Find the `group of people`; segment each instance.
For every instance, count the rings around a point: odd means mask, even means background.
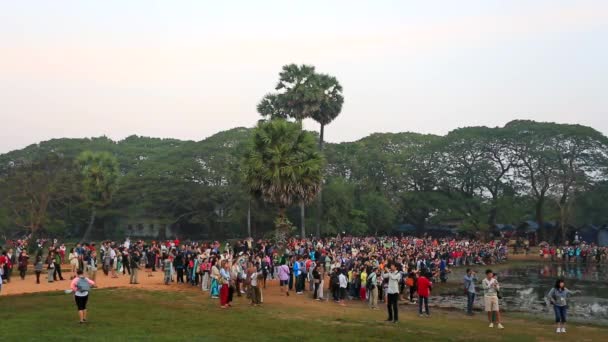
[[[377,310],[379,301],[387,304],[388,321],[396,323],[399,319],[399,300],[417,304],[420,317],[430,317],[429,298],[434,284],[446,282],[452,268],[495,264],[506,261],[508,254],[507,241],[491,241],[487,243],[471,240],[401,237],[338,237],[326,239],[291,239],[281,242],[247,239],[229,243],[170,240],[146,242],[141,240],[133,242],[127,238],[124,242],[104,241],[99,248],[93,243],[78,244],[67,253],[67,261],[71,268],[71,288],[75,296],[81,322],[86,322],[86,305],[89,289],[95,285],[96,274],[99,264],[106,276],[130,275],[130,284],[138,284],[138,271],[144,268],[150,277],[158,269],[163,271],[163,284],[180,283],[199,287],[214,299],[219,299],[220,308],[227,309],[231,307],[234,296],[246,296],[253,307],[263,304],[263,292],[269,279],[278,279],[281,293],[288,297],[294,289],[297,296],[309,291],[313,300],[333,300],[343,306],[346,299],[365,301],[371,309]],[[46,249],[46,259],[42,248],[38,249],[34,261],[37,284],[41,270],[46,267],[48,274],[47,281],[63,280],[61,269],[65,247],[55,241]],[[503,328],[499,310],[500,285],[494,274],[489,269],[481,283],[484,293],[484,304],[491,327]],[[3,252],[0,261],[6,281],[10,281],[11,260],[17,253],[19,268],[24,278],[29,259],[25,247],[21,244],[14,255],[11,247]],[[473,314],[477,280],[475,272],[469,268],[464,278],[464,288],[467,299],[467,314]],[[563,282],[551,295],[560,306],[569,292],[562,296]],[[560,309],[560,324],[565,323],[566,310]]]
[[[604,263],[608,263],[608,247],[602,247],[592,244],[587,244],[583,242],[575,245],[557,246],[551,246],[547,244],[542,245],[539,250],[539,256],[543,259],[549,259],[552,261],[568,263],[582,263],[586,264],[597,263],[597,264]]]

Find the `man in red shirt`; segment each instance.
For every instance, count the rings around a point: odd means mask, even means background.
[[[425,308],[425,316],[430,318],[430,314],[428,304],[428,299],[430,295],[432,284],[428,277],[428,273],[424,273],[417,279],[417,288],[419,299],[418,303],[419,307],[419,316],[422,317],[423,315],[422,309],[423,301]]]

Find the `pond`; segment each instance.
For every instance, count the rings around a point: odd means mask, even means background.
[[[553,316],[553,309],[545,298],[546,294],[554,285],[557,278],[564,278],[567,286],[573,293],[569,307],[569,318],[573,321],[608,324],[608,265],[587,264],[524,263],[526,264],[516,264],[496,272],[498,279],[502,286],[503,298],[500,303],[501,309],[528,313],[544,316],[550,320]],[[441,307],[464,308],[466,304],[466,299],[462,294],[461,286],[456,288],[459,290],[443,291],[441,295],[433,297],[431,301]],[[462,278],[464,271],[460,269],[452,274],[451,280],[456,281]],[[485,267],[481,266],[477,267],[479,281],[483,280]],[[482,300],[476,299],[476,307],[482,309]],[[478,289],[478,296],[484,295],[479,284]]]

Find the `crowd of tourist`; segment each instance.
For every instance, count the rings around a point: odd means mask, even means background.
[[[16,264],[21,278],[25,278],[28,264],[32,262],[36,278],[36,283],[40,283],[40,274],[46,270],[48,283],[65,279],[60,269],[63,262],[70,265],[70,288],[74,291],[81,322],[86,322],[86,303],[89,287],[94,286],[99,269],[107,276],[115,278],[121,274],[130,276],[130,284],[138,284],[141,269],[150,277],[160,269],[164,284],[187,284],[198,287],[214,299],[219,299],[220,308],[230,309],[234,297],[246,296],[253,307],[264,303],[263,294],[269,279],[278,279],[281,293],[287,296],[308,294],[314,300],[332,300],[344,306],[347,300],[365,301],[371,309],[377,310],[379,301],[387,304],[388,322],[399,322],[398,301],[405,301],[417,305],[420,317],[430,317],[429,298],[434,284],[447,281],[452,268],[468,267],[464,280],[464,291],[467,298],[467,314],[471,315],[478,280],[472,267],[504,262],[508,256],[506,241],[492,241],[485,243],[473,240],[448,238],[384,237],[337,237],[325,239],[292,239],[282,242],[247,239],[226,243],[171,240],[163,241],[102,241],[99,246],[95,243],[77,244],[66,253],[66,246],[55,241],[36,241],[38,249],[31,261],[27,251],[27,241],[15,241],[1,252],[0,263],[4,281],[10,282],[12,270]],[[490,269],[481,283],[484,293],[483,301],[491,327],[503,328],[499,312],[500,284]],[[547,255],[569,259],[573,256],[589,262],[603,251],[598,247],[580,245],[575,247],[548,249]],[[564,317],[558,323],[558,333],[564,328],[565,312],[562,307],[558,313]],[[558,289],[551,293],[552,298],[562,296]]]

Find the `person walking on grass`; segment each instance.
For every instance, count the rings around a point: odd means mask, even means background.
[[[499,309],[498,292],[500,289],[500,285],[494,275],[492,270],[488,269],[486,272],[486,278],[484,278],[482,282],[482,286],[484,291],[484,298],[485,310],[488,316],[489,325],[490,329],[494,327],[494,316],[495,316],[498,329],[505,329],[501,323],[501,317]]]
[[[467,269],[464,278],[464,291],[467,297],[467,305],[466,314],[472,317],[473,313],[473,306],[476,294],[475,283],[477,281],[476,274],[472,269]]]
[[[550,302],[553,306],[555,314],[556,328],[556,333],[566,333],[566,327],[565,327],[567,319],[568,299],[572,293],[565,287],[565,283],[563,279],[557,279],[555,285],[549,292],[547,296]]]
[[[390,263],[390,272],[382,274],[383,278],[388,281],[386,302],[387,300],[388,319],[385,321],[396,323],[398,322],[398,310],[399,288],[399,283],[401,280],[401,273],[397,271],[397,267],[395,263]]]
[[[77,277],[72,280],[70,288],[74,293],[75,300],[79,315],[80,322],[81,324],[87,322],[87,310],[86,306],[88,301],[89,292],[92,286],[96,283],[85,277],[82,270],[77,270]]]

